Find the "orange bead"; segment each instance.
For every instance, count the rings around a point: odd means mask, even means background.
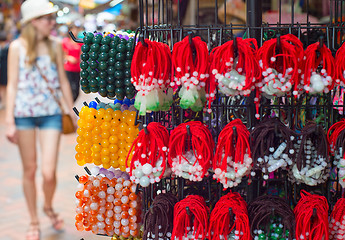
[[[89,156],[85,156],[84,160],[86,164],[87,163],[92,163],[93,161],[93,157]]]
[[[127,156],[127,152],[124,148],[120,148],[117,152],[119,157],[122,158],[126,158]],[[124,164],[122,165],[125,165],[125,161],[124,159]],[[121,166],[121,163],[120,164]]]
[[[129,232],[122,232],[122,235],[121,233],[122,237],[127,238],[131,235],[130,234]],[[122,231],[122,227],[121,230]],[[126,227],[126,229],[127,229],[127,228]]]
[[[125,149],[127,142],[125,141],[118,141],[118,145],[119,149]]]
[[[89,122],[87,122],[84,124],[84,128],[88,131],[92,131],[94,127],[94,124]]]
[[[111,123],[112,128],[113,128],[117,130],[115,131],[119,131],[116,129],[120,124],[120,120],[119,120],[115,118],[113,119],[112,119],[110,123]]]
[[[85,140],[86,139],[82,136],[77,136],[76,141],[78,143],[83,143]]]
[[[106,114],[103,116],[103,120],[106,122],[110,122],[112,119],[112,115],[110,114]]]
[[[92,147],[92,149],[93,153],[97,153],[101,151],[102,147],[102,146],[98,144],[94,144]]]
[[[103,120],[101,118],[97,118],[96,120],[95,118],[94,125],[95,126],[99,126],[97,127],[101,126],[102,122],[103,124]]]
[[[88,131],[85,131],[83,135],[83,136],[85,139],[86,140],[91,140],[93,136],[92,132]]]
[[[121,216],[122,219],[127,219],[129,215],[127,211],[122,211]]]
[[[105,230],[109,232],[113,230],[113,226],[109,225],[106,225]]]
[[[97,119],[99,119],[103,118],[103,117],[105,113],[105,109],[104,108],[100,108],[99,110],[98,108],[96,115]]]
[[[92,141],[94,144],[100,144],[102,140],[102,137],[98,134],[93,136]]]
[[[88,176],[84,175],[79,177],[79,182],[83,184],[85,184],[88,180]]]
[[[94,196],[91,196],[91,201],[94,202],[98,202],[100,199],[97,195],[99,191],[98,190],[96,187],[94,187],[90,189],[90,193]]]
[[[96,217],[92,216],[89,218],[90,223],[93,224],[97,222],[98,221]]]
[[[98,166],[102,164],[101,160],[96,160],[95,158],[94,163],[94,164]]]
[[[94,216],[95,215],[97,215],[98,211],[96,210],[90,210],[90,214]],[[89,218],[91,219],[91,217]],[[91,220],[89,221],[91,222]]]
[[[122,195],[127,196],[130,194],[130,190],[128,188],[124,188],[122,191]]]
[[[85,129],[84,129],[80,127],[77,129],[77,133],[80,137],[81,136],[85,133]]]
[[[80,212],[80,214],[78,214],[75,216],[75,220],[80,222],[81,221],[83,220],[83,216]]]
[[[101,146],[106,148],[109,147],[109,143],[108,139],[102,139],[101,144]]]
[[[77,144],[75,147],[76,152],[79,153],[83,152],[84,150],[84,148],[82,144]]]
[[[130,223],[131,222],[137,222],[137,216],[133,215],[134,216],[130,215],[128,219]]]
[[[114,115],[113,114],[114,110],[111,108],[107,108],[106,110],[106,114]]]
[[[121,132],[117,135],[119,140],[121,141],[125,141],[125,140],[127,133],[123,132]]]
[[[130,230],[130,235],[134,237],[138,236],[138,230],[136,229],[134,230]]]
[[[101,156],[100,152],[93,152],[93,156],[94,162],[97,161],[101,162]]]
[[[95,135],[99,135],[102,131],[101,127],[99,126],[95,126],[92,131],[92,134]]]
[[[102,163],[103,167],[103,168],[108,169],[112,166],[111,165],[110,162],[106,162],[108,163]]]
[[[116,199],[120,199],[122,196],[122,192],[116,191],[115,191],[114,195]]]
[[[122,226],[121,228],[122,236],[127,237],[122,234],[127,233],[128,233],[128,234],[127,238],[129,235],[129,227],[127,226]]]
[[[76,153],[75,158],[77,161],[83,161],[84,155],[81,153]]]
[[[92,145],[92,141],[90,140],[85,140],[82,145],[83,145],[84,149],[87,149],[91,147]]]
[[[135,193],[131,193],[129,194],[129,198],[132,202],[133,201],[137,199],[137,195]]]
[[[110,136],[110,132],[107,130],[103,130],[101,134],[101,137],[105,139],[109,139]]]
[[[106,191],[107,189],[107,185],[105,184],[101,184],[99,188],[101,191]]]
[[[110,164],[113,168],[118,168],[119,166],[119,164],[117,160],[112,160],[111,159]]]
[[[85,156],[91,156],[92,154],[92,150],[90,149],[84,149],[84,152],[83,152]]]
[[[137,229],[138,225],[137,223],[130,222],[129,225],[129,229],[134,231],[135,230]]]
[[[119,148],[118,147],[116,144],[110,144],[109,147],[109,151],[112,153],[117,153]]]
[[[75,194],[75,196],[76,198],[81,199],[83,196],[83,192],[81,191],[77,191]]]
[[[109,183],[110,186],[113,187],[115,186],[117,181],[116,182],[116,178],[114,178],[110,180]]]
[[[115,198],[114,203],[115,206],[121,206],[122,204],[121,199],[119,198]],[[116,192],[115,193],[116,195]],[[115,197],[116,197],[116,196],[115,195]]]
[[[126,166],[125,165],[121,165],[120,167],[119,165],[119,169],[124,172],[126,171]]]
[[[118,137],[115,135],[111,134],[111,136],[109,138],[109,143],[112,144],[116,144],[118,141]]]
[[[124,211],[128,212],[129,208],[129,205],[127,204],[122,204],[121,207],[122,211]]]
[[[121,120],[122,112],[119,110],[117,110],[113,112],[113,118],[118,120],[119,122]]]
[[[105,208],[109,210],[112,209],[113,209],[114,205],[113,207],[113,203],[107,202],[105,206]]]
[[[109,156],[109,154],[110,152],[108,148],[102,148],[101,153],[101,155]]]
[[[126,158],[119,155],[118,162],[120,166],[125,166],[126,164]]]
[[[126,132],[128,128],[128,124],[124,123],[126,122],[121,122],[120,126],[119,127],[120,131],[122,132]]]

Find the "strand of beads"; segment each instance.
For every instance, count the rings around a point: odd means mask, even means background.
[[[81,66],[81,82],[80,80],[81,88],[85,93],[98,92],[103,97],[114,98],[116,95],[116,98],[122,100],[125,96],[130,99],[135,96],[135,89],[131,82],[131,65],[133,44],[135,44],[134,33],[131,33],[119,31],[113,34],[109,33],[103,34],[98,32],[94,33],[87,32],[83,39],[84,44],[81,49],[82,50],[80,68]]]
[[[228,96],[232,96],[239,95],[248,96],[255,87],[255,82],[261,77],[261,71],[256,54],[257,47],[257,43],[255,39],[246,39],[236,38],[236,39],[229,41],[218,47],[214,48],[210,54],[210,71],[211,71],[209,83],[207,85],[206,92],[207,92],[206,96],[209,102],[209,107],[208,111],[210,112],[210,104],[215,98],[216,85],[218,85],[219,90],[224,94]]]
[[[173,227],[174,207],[178,200],[173,194],[169,193],[162,193],[155,197],[151,206],[150,207],[149,211],[146,212],[143,221],[144,230],[143,235],[143,240],[170,240],[171,238]]]
[[[173,69],[175,73],[174,80],[169,84],[173,87],[177,87],[182,86],[179,91],[180,103],[181,108],[185,109],[189,108],[196,112],[201,111],[203,108],[206,100],[205,95],[205,86],[209,75],[208,70],[209,55],[208,53],[207,44],[198,37],[191,38],[191,36],[187,36],[181,41],[175,43],[173,48],[172,59]]]
[[[126,168],[126,158],[128,151],[138,132],[138,127],[134,125],[135,123],[136,111],[123,110],[123,113],[120,109],[126,109],[125,104],[119,105],[118,103],[114,104],[97,103],[93,101],[88,105],[91,107],[86,106],[82,107],[79,116],[77,133],[78,135],[76,148],[75,146],[76,153],[75,157],[78,164],[82,166],[86,163],[93,163],[97,165],[103,165],[104,168],[114,167],[115,168],[120,168],[123,172]],[[134,109],[130,107],[127,109]]]
[[[202,181],[203,177],[208,174],[208,170],[211,164],[211,161],[213,157],[214,143],[212,136],[208,128],[202,123],[198,121],[191,121],[193,122],[183,123],[179,125],[174,129],[170,133],[168,158],[169,164],[173,172],[177,176],[184,178],[191,181]]]
[[[320,239],[329,240],[329,234],[328,230],[329,226],[328,219],[328,204],[326,198],[315,194],[311,194],[303,190],[301,192],[301,198],[298,202],[294,210],[296,221],[296,240],[309,240]]]
[[[295,36],[291,34],[287,34],[277,38],[265,41],[263,45],[258,52],[259,63],[262,70],[262,81],[256,85],[260,88],[263,95],[268,98],[275,96],[281,97],[288,93],[293,89],[293,94],[296,98],[301,90],[299,80],[300,79],[304,64],[304,51],[302,42]]]
[[[330,233],[329,238],[331,240],[337,240],[344,239],[345,235],[345,199],[343,198],[342,198],[338,200],[333,209],[330,217],[329,232]]]
[[[345,147],[344,142],[345,144],[344,138],[345,140],[345,119],[342,119],[342,120],[338,122],[333,124],[329,129],[327,135],[328,142],[330,146],[330,152],[334,157],[334,159],[333,164],[338,167],[338,173],[339,183],[344,189],[345,187],[345,159],[343,150]]]
[[[216,151],[212,163],[215,174],[213,176],[214,179],[216,179],[222,183],[224,188],[232,187],[236,187],[242,181],[242,177],[249,174],[251,170],[252,166],[252,162],[251,153],[249,145],[249,132],[246,127],[241,121],[240,119],[236,119],[227,124],[224,128],[220,133],[218,137],[218,141]]]
[[[325,133],[322,128],[314,123],[309,123],[302,129],[301,133],[296,145],[294,145],[298,148],[296,155],[296,160],[290,173],[290,179],[293,183],[296,182],[299,184],[302,183],[306,184],[310,186],[314,186],[324,182],[328,180],[330,166],[328,152],[328,147],[327,138]]]
[[[302,81],[305,91],[312,94],[321,93],[327,93],[332,90],[335,84],[335,78],[336,74],[335,69],[335,61],[330,49],[324,44],[321,46],[320,42],[319,42],[309,45],[305,51],[305,62],[304,77]]]
[[[255,176],[255,170],[262,170],[264,180],[267,180],[269,178],[269,174],[274,172],[281,168],[282,169],[286,169],[293,164],[297,150],[294,147],[294,143],[296,143],[297,138],[295,133],[287,127],[277,118],[268,118],[263,120],[253,130],[250,135],[250,141],[253,159],[253,169],[252,176]]]
[[[76,228],[80,231],[91,231],[95,234],[101,234],[111,236],[115,235],[127,238],[131,236],[136,238],[140,236],[141,208],[141,201],[139,196],[135,194],[136,189],[136,185],[125,179],[130,179],[127,173],[118,170],[113,173],[113,178],[109,178],[103,175],[104,174],[110,176],[109,172],[105,173],[106,169],[103,169],[103,174],[99,174],[96,176],[81,176],[79,179],[79,183],[78,190],[75,195],[77,199],[76,202]]]
[[[137,138],[134,141],[130,149],[125,162],[131,162],[127,166],[127,170],[130,174],[131,180],[140,185],[146,188],[151,183],[159,182],[165,173],[167,165],[167,158],[169,142],[169,134],[167,129],[159,123],[155,122],[151,122],[140,131]]]
[[[247,209],[247,205],[243,198],[236,192],[232,193],[231,190],[229,193],[221,197],[219,201],[216,204],[210,215],[208,235],[210,240],[221,240],[225,239],[232,240],[251,240],[250,231],[250,227]]]
[[[174,209],[174,220],[173,229],[171,239],[181,240],[198,239],[205,239],[207,234],[208,228],[208,221],[209,209],[206,205],[204,198],[198,195],[188,195],[186,198],[176,203]]]
[[[267,240],[265,239],[274,240],[279,239],[290,240],[294,240],[295,230],[295,217],[293,212],[290,207],[285,201],[284,199],[276,196],[263,195],[257,198],[253,201],[249,203],[248,207],[248,211],[249,221],[251,224],[251,234],[254,240]]]
[[[167,89],[170,84],[171,70],[171,53],[168,45],[160,42],[152,41],[145,39],[144,42],[138,42],[135,48],[132,61],[131,70],[132,76],[131,80],[135,88],[138,92],[135,99],[135,106],[139,111],[139,115],[145,115],[147,111],[168,111],[172,102],[172,98],[173,92],[171,88]]]

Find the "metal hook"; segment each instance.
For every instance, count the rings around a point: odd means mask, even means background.
[[[191,134],[190,130],[190,126],[188,125],[186,125],[187,135],[190,136]]]
[[[88,167],[84,167],[84,169],[87,173],[88,175],[92,175],[90,169],[89,171]]]
[[[236,126],[233,126],[233,129],[232,140],[234,146],[236,144],[237,136],[237,130]]]
[[[145,125],[144,123],[143,127],[145,134],[148,134],[148,131],[146,123]]]
[[[73,41],[79,43],[83,43],[83,40],[79,39],[76,38],[72,32],[73,31],[70,31],[68,32]]]
[[[280,52],[281,48],[281,35],[279,34],[275,35],[277,36],[277,42],[276,46],[275,53],[277,56]]]
[[[79,112],[76,107],[73,107],[73,110],[77,116],[79,116]]]
[[[233,39],[233,50],[234,58],[235,60],[238,56],[238,48],[237,39],[235,36]]]
[[[144,47],[148,47],[148,44],[145,42],[143,33],[140,33],[139,38],[140,41]]]
[[[77,175],[75,175],[76,180],[79,182],[79,176]]]

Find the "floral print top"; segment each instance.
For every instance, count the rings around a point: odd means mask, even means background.
[[[25,51],[22,51],[19,60],[19,75],[17,91],[15,103],[14,116],[18,118],[23,117],[37,117],[61,114],[61,110],[48,88],[47,83],[42,77],[36,66],[27,66],[25,63]],[[36,63],[48,80],[49,86],[55,93],[58,99],[61,96],[60,85],[57,68],[55,63],[51,62],[49,55],[43,55],[38,57]]]

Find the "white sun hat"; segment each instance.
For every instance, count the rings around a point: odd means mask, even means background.
[[[21,24],[25,24],[26,23],[33,19],[46,15],[57,12],[58,11],[58,7],[54,5],[47,0],[26,0],[26,1],[22,3],[21,8],[22,19],[21,20]]]

